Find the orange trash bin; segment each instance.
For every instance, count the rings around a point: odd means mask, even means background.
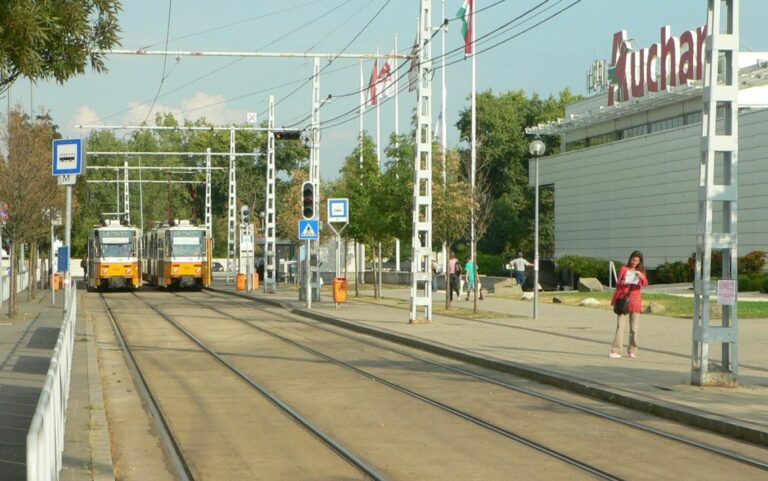
[[[338,277],[333,279],[332,283],[333,291],[333,296],[334,302],[338,304],[345,303],[347,300],[347,279],[343,277]]]
[[[246,275],[241,273],[238,273],[236,277],[236,282],[237,290],[241,290],[242,291],[246,289]]]
[[[259,276],[257,272],[253,272],[255,273],[252,273],[252,290],[257,290],[259,287]]]

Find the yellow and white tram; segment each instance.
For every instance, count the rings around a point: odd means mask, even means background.
[[[212,249],[204,227],[195,225],[186,220],[175,221],[170,225],[162,225],[154,228],[145,234],[144,241],[144,280],[154,286],[174,288],[199,288],[211,286],[212,272],[211,257]]]
[[[122,288],[136,288],[141,287],[141,230],[134,226],[122,225],[116,220],[106,220],[102,226],[96,226],[90,229],[87,248],[87,288],[109,289]]]

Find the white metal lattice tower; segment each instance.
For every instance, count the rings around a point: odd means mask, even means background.
[[[212,228],[212,204],[211,181],[211,149],[207,147],[206,154],[206,174],[205,197],[205,220],[206,238],[213,239]]]
[[[123,191],[124,203],[124,220],[129,226],[131,222],[130,213],[130,200],[129,177],[128,161],[127,158],[124,161],[124,187]]]
[[[698,224],[693,331],[693,347],[691,381],[694,385],[733,386],[738,383],[738,343],[737,288],[732,305],[722,305],[722,320],[720,325],[711,326],[711,296],[718,294],[718,284],[710,279],[713,250],[722,254],[722,281],[737,282],[737,256],[738,144],[738,57],[739,35],[739,0],[708,0],[707,31],[705,59],[700,177],[698,196]],[[710,362],[710,348],[712,344],[720,346],[721,364]],[[718,229],[716,219],[720,220]]]
[[[424,320],[432,321],[431,261],[432,239],[432,89],[431,46],[430,38],[432,34],[431,13],[431,0],[421,0],[420,7],[418,38],[418,56],[417,120],[415,146],[416,150],[414,167],[415,173],[412,227],[411,297],[410,322],[418,321],[418,309],[424,307]]]
[[[312,105],[312,118],[310,130],[311,141],[309,181],[314,185],[314,203],[313,210],[315,219],[319,219],[320,191],[320,177],[319,173],[320,153],[320,74],[319,58],[315,57],[313,64]],[[307,299],[307,305],[311,306],[311,300],[320,301],[320,293],[319,250],[319,240],[310,240],[307,244],[309,248],[307,255],[309,270],[308,280],[312,297]]]
[[[227,269],[227,284],[229,281],[230,266],[236,255],[236,176],[235,135],[234,129],[230,129],[230,146],[229,169],[229,184],[228,207],[228,234]]]
[[[275,152],[274,117],[275,113],[274,96],[269,96],[268,115],[267,150],[267,161],[266,182],[265,229],[264,275],[263,283],[264,285],[264,292],[275,292],[276,288],[276,211],[275,204],[276,200],[275,187],[276,180],[275,175],[276,170],[275,157]]]

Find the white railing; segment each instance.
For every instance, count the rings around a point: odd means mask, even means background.
[[[27,435],[26,444],[27,481],[43,481],[58,480],[62,462],[62,454],[64,446],[64,433],[74,342],[77,306],[76,301],[76,289],[69,289],[69,310],[64,312],[64,319],[53,354],[41,395]]]
[[[613,261],[609,261],[609,276],[608,274],[609,282],[609,287],[613,287],[618,284],[617,276],[617,272]]]
[[[0,271],[0,305],[1,305],[10,298],[10,278],[9,274],[3,272],[8,268],[4,266]],[[17,273],[17,292],[21,292],[28,287],[28,278],[27,271]]]

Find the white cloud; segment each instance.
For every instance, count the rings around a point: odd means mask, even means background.
[[[149,125],[154,125],[155,115],[158,113],[165,113],[169,112],[173,114],[175,118],[180,119],[181,117],[179,108],[164,105],[156,103],[153,108],[151,103],[145,103],[131,102],[129,105],[129,109],[123,116],[123,123],[130,125],[139,125],[146,120]],[[147,118],[151,106],[152,108],[152,114]]]
[[[195,120],[202,117],[214,124],[224,124],[241,123],[245,121],[245,113],[239,110],[228,108],[226,98],[221,94],[213,95],[202,92],[198,92],[190,98],[181,101],[181,105],[184,117],[190,120]]]
[[[67,127],[70,130],[74,131],[77,125],[81,125],[94,124],[99,121],[99,117],[95,110],[89,106],[81,106],[76,109]]]

